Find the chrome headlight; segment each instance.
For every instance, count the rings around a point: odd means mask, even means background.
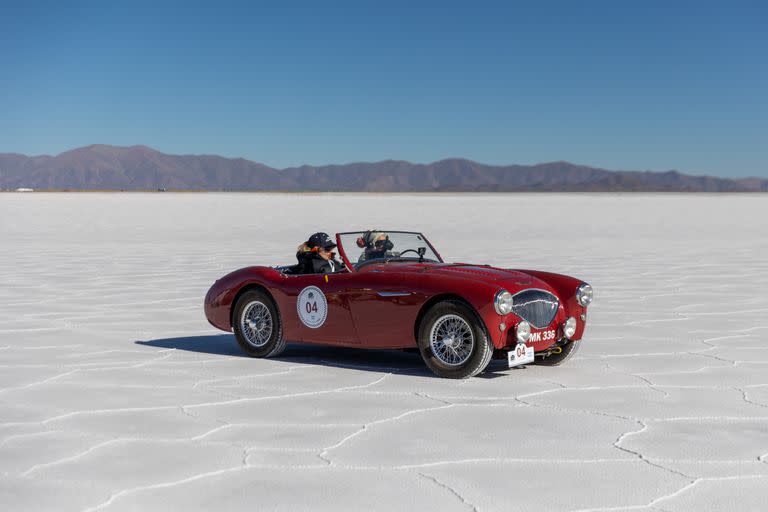
[[[529,322],[524,321],[520,321],[517,325],[515,329],[516,334],[516,338],[519,343],[526,343],[529,339],[531,334],[531,330]]]
[[[591,286],[586,283],[582,283],[577,289],[576,295],[577,301],[581,306],[585,307],[592,303],[593,299],[593,290]]]
[[[513,304],[513,297],[507,290],[501,290],[497,292],[494,298],[494,305],[496,312],[500,315],[505,315],[509,314],[512,310]]]
[[[573,337],[576,331],[577,325],[577,320],[573,317],[569,317],[566,321],[563,326],[563,332],[565,337],[569,339]]]

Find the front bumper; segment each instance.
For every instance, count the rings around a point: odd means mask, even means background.
[[[563,326],[568,316],[572,316],[576,319],[577,325],[575,334],[569,340],[581,340],[586,323],[586,311],[583,307],[584,311],[577,314],[566,315],[558,313],[555,319],[546,327],[541,329],[531,326],[531,335],[526,345],[533,347],[536,352],[541,352],[565,341]],[[496,348],[508,349],[513,348],[518,344],[515,328],[520,319],[516,318],[505,318],[499,323],[499,327],[504,326],[503,331],[501,328],[501,342]]]

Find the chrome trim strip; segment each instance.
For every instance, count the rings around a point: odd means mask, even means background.
[[[536,291],[543,292],[550,295],[557,297],[551,292],[550,291],[538,288],[525,288],[515,293],[513,296],[514,297],[522,293],[530,291]]]
[[[383,292],[381,291],[376,293],[382,297],[398,297],[407,296],[411,295],[411,292]]]

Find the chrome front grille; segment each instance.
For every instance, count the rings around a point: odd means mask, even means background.
[[[559,302],[556,296],[543,290],[533,289],[528,289],[517,293],[513,297],[513,306],[512,310],[516,315],[525,320],[534,327],[540,329],[548,326],[555,317],[559,307]]]

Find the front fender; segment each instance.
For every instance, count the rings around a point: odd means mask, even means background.
[[[433,297],[442,295],[449,296],[458,296],[470,305],[478,315],[485,326],[488,334],[495,348],[502,348],[506,342],[504,334],[499,328],[504,318],[496,313],[493,303],[494,296],[499,287],[490,283],[460,278],[446,279],[444,275],[440,277],[430,277],[427,281],[427,285],[432,288],[431,293]]]
[[[530,270],[519,270],[544,281],[552,287],[557,293],[565,310],[567,316],[573,316],[577,322],[577,329],[572,339],[577,340],[581,339],[585,330],[587,313],[587,308],[582,306],[577,302],[576,295],[577,288],[585,281],[570,276],[554,273]]]

